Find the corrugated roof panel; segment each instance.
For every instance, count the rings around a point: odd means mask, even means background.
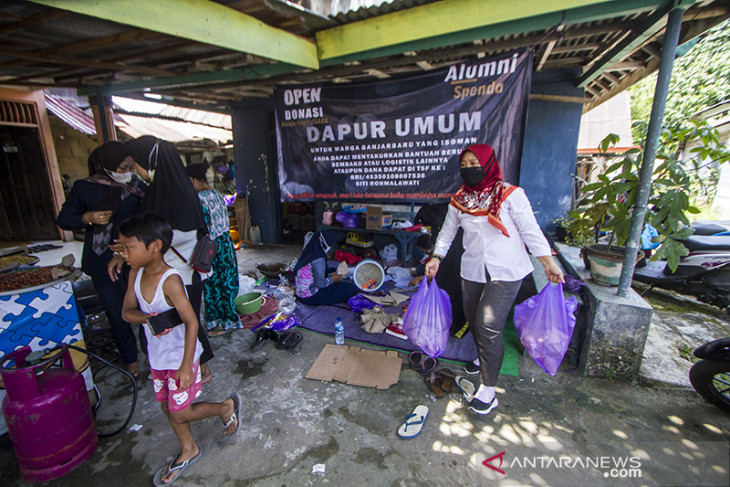
[[[168,141],[175,143],[194,140],[211,140],[218,144],[223,144],[232,140],[232,133],[230,129],[221,128],[194,122],[188,117],[188,121],[180,121],[144,116],[114,113],[115,125],[119,130],[132,137],[137,137],[150,134]],[[95,135],[96,131],[93,117],[57,96],[45,93],[46,108],[64,122],[76,130],[89,135]],[[187,110],[193,112],[208,113],[195,110]],[[205,116],[202,116],[201,120],[205,120]]]
[[[51,94],[45,93],[45,98],[46,108],[57,117],[78,131],[90,135],[97,135],[93,118],[82,110],[67,102],[61,98]]]
[[[232,140],[232,131],[224,129],[187,122],[118,113],[115,116],[115,125],[125,133],[135,138],[144,135],[152,135],[170,142],[176,143],[194,140],[211,140],[219,144],[227,143]]]
[[[367,19],[378,16],[418,6],[426,4],[433,3],[439,0],[395,0],[388,2],[384,2],[377,5],[362,7],[358,9],[345,12],[340,12],[333,16],[336,21],[343,24]]]
[[[180,107],[150,101],[140,100],[114,96],[113,101],[118,107],[130,114],[138,113],[144,115],[157,115],[161,117],[176,119],[182,121],[199,124],[231,130],[232,124],[230,115],[207,111]]]

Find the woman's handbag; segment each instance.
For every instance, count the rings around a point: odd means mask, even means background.
[[[206,235],[199,238],[198,239],[195,247],[189,261],[182,256],[175,248],[171,246],[171,250],[182,260],[190,265],[195,270],[202,273],[206,273],[210,272],[214,260],[217,252],[218,246],[217,242],[210,239],[208,235]]]

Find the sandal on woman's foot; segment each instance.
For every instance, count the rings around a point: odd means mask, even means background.
[[[442,379],[437,373],[431,372],[425,376],[424,380],[427,385],[433,394],[437,397],[444,397],[444,391],[442,388]]]
[[[158,470],[153,478],[153,484],[158,487],[168,486],[172,484],[181,476],[185,469],[197,461],[201,456],[203,450],[199,450],[198,454],[192,458],[188,460],[175,464],[175,462],[178,458],[180,454],[176,455],[170,463],[165,465]],[[166,473],[164,475],[166,477],[172,472],[178,472],[170,481],[165,483],[163,479],[163,472],[167,469]]]

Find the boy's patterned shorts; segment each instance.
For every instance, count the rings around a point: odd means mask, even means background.
[[[168,409],[173,412],[182,411],[192,404],[195,399],[202,394],[201,374],[199,366],[199,361],[195,361],[193,365],[194,382],[188,389],[179,389],[175,377],[177,370],[159,370],[151,369],[151,377],[153,381],[155,397],[157,402],[168,402]]]

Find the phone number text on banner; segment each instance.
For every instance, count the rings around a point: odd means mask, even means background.
[[[494,147],[507,181],[517,183],[525,118],[533,59],[529,51],[521,50],[459,64],[417,76],[357,84],[322,84],[278,86],[275,91],[277,149],[279,180],[282,201],[322,199],[357,201],[425,202],[442,201],[451,197],[461,184],[458,157],[463,149],[472,143],[487,143]]]

